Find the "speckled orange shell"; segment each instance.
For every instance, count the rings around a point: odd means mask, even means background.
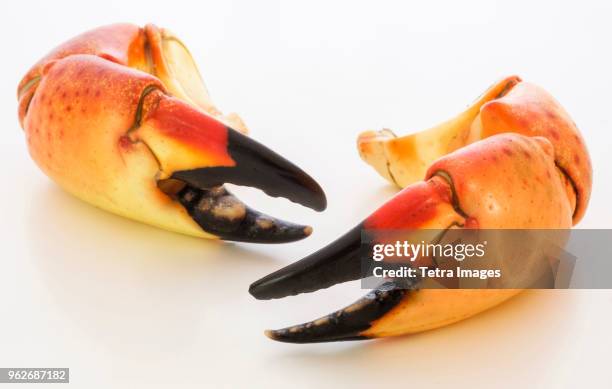
[[[428,179],[442,174],[450,178],[458,207],[481,228],[506,229],[519,229],[542,228],[555,229],[570,228],[572,224],[572,204],[567,194],[563,179],[556,169],[553,148],[550,142],[545,138],[506,133],[490,137],[460,149],[440,159],[431,166],[426,174]]]
[[[33,157],[47,173],[60,173],[65,168],[67,175],[90,160],[100,157],[108,153],[104,149],[110,149],[117,153],[125,149],[125,142],[119,141],[134,124],[139,100],[145,88],[152,86],[163,89],[162,85],[152,76],[107,61],[96,56],[82,55],[73,55],[61,60],[51,62],[43,69],[37,91],[30,103],[24,126],[30,151]]]
[[[71,39],[54,49],[40,60],[28,71],[19,84],[18,88],[19,100],[19,118],[23,125],[26,108],[38,85],[38,81],[43,74],[44,69],[48,64],[60,59],[77,54],[85,54],[104,58],[119,64],[139,69],[143,69],[146,63],[144,49],[145,51],[144,31],[140,27],[130,24],[114,24],[108,26],[104,26],[84,33]]]
[[[590,158],[583,139],[577,127],[569,115],[557,101],[547,92],[542,88],[529,82],[522,82],[517,84],[502,97],[486,103],[481,109],[480,114],[482,125],[482,137],[503,133],[517,133],[529,136],[543,136],[552,144],[554,151],[554,157],[557,167],[569,176],[576,191],[577,198],[576,207],[573,217],[575,224],[581,219],[585,212],[590,196],[592,184],[592,168]]]

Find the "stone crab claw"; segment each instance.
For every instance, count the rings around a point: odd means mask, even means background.
[[[223,187],[224,182],[255,187],[274,197],[281,196],[321,212],[326,206],[326,198],[320,186],[302,170],[281,156],[244,134],[247,129],[236,114],[223,116],[212,104],[195,64],[183,43],[170,33],[153,25],[142,28],[128,24],[116,24],[92,30],[70,40],[50,52],[27,73],[18,87],[19,118],[26,135],[30,154],[42,170],[64,189],[83,200],[108,211],[169,230],[200,237],[259,243],[279,243],[302,239],[311,233],[310,227],[289,223],[260,213],[245,205]]]
[[[579,221],[587,206],[590,194],[592,175],[588,152],[577,128],[563,108],[544,90],[532,84],[524,83],[517,77],[510,77],[496,84],[462,115],[431,130],[400,138],[385,132],[380,134],[368,133],[361,135],[358,142],[362,156],[392,182],[408,186],[344,236],[320,250],[253,283],[249,292],[258,299],[272,299],[310,292],[362,277],[360,254],[361,231],[405,230],[410,231],[465,229],[568,229]],[[454,323],[497,305],[518,293],[521,289],[424,289],[422,279],[407,287],[400,287],[394,280],[383,284],[352,305],[315,321],[265,333],[272,339],[292,343],[305,343],[374,338],[420,332]],[[418,266],[437,268],[437,261],[421,256],[417,260]],[[414,178],[421,173],[424,180]]]

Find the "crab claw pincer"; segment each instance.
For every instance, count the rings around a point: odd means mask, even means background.
[[[302,239],[310,234],[312,228],[287,222],[263,214],[245,205],[222,185],[226,183],[255,187],[274,197],[282,197],[319,211],[326,208],[326,197],[319,185],[302,170],[278,154],[245,135],[246,128],[237,115],[222,115],[212,103],[193,60],[182,42],[166,30],[149,25],[143,28],[127,24],[117,24],[89,31],[63,44],[48,54],[27,73],[18,88],[19,118],[26,135],[30,154],[43,171],[64,189],[87,202],[120,215],[163,228],[195,236],[258,243],[279,243]]]
[[[408,231],[434,230],[447,232],[453,229],[487,230],[516,229],[549,229],[566,230],[579,221],[587,206],[591,188],[591,166],[587,150],[577,128],[560,105],[542,89],[512,76],[498,83],[473,106],[453,120],[431,130],[400,138],[379,134],[366,133],[359,138],[360,152],[384,176],[397,183],[398,174],[406,187],[394,197],[344,236],[320,250],[253,283],[249,292],[258,299],[272,299],[310,292],[362,277],[360,249],[362,230],[375,231],[403,230]],[[382,284],[352,305],[316,320],[299,325],[265,332],[270,338],[284,342],[303,343],[364,339],[414,333],[444,326],[474,315],[498,304],[519,293],[521,289],[438,289],[420,288],[426,280],[420,279],[409,285],[399,285],[393,280]],[[434,259],[422,256],[417,259],[417,265],[432,268],[439,266]],[[423,180],[411,180],[412,169],[421,169],[422,162],[429,165],[422,173]]]

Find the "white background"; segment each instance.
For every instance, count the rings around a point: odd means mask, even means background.
[[[611,363],[612,291],[566,291],[528,292],[500,307],[453,326],[413,336],[378,341],[311,345],[286,345],[265,339],[262,331],[309,320],[350,303],[364,293],[355,282],[315,293],[276,301],[256,301],[246,292],[250,282],[321,247],[354,225],[396,192],[360,160],[355,148],[356,134],[365,129],[393,128],[400,134],[426,128],[458,113],[498,78],[515,73],[546,88],[566,107],[584,133],[595,167],[593,197],[581,228],[610,228],[612,187],[610,182],[612,87],[611,2],[514,1],[382,2],[220,2],[147,1],[142,3],[106,0],[97,2],[23,1],[0,4],[2,49],[0,68],[0,154],[2,159],[0,297],[0,367],[71,367],[71,386],[80,388],[293,387],[442,387],[604,387],[612,382]],[[52,47],[85,30],[116,21],[151,22],[171,29],[191,48],[217,105],[224,111],[238,111],[250,127],[252,136],[299,164],[323,185],[330,207],[322,215],[283,200],[269,198],[253,190],[239,190],[241,197],[262,211],[315,226],[313,237],[297,243],[277,246],[214,243],[166,232],[102,212],[65,194],[39,171],[28,155],[16,113],[16,86],[29,67]]]

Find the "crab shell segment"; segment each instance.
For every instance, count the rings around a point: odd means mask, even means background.
[[[168,33],[151,25],[143,29],[130,25],[113,25],[90,31],[66,43],[53,51],[31,69],[19,86],[19,116],[32,157],[44,172],[66,190],[83,200],[114,213],[163,228],[195,236],[261,243],[279,243],[304,238],[310,234],[311,228],[276,219],[251,209],[221,186],[225,183],[254,186],[273,196],[281,196],[318,210],[325,209],[325,196],[316,182],[295,165],[262,145],[229,126],[232,121],[221,115],[211,103],[194,63],[182,43]]]

